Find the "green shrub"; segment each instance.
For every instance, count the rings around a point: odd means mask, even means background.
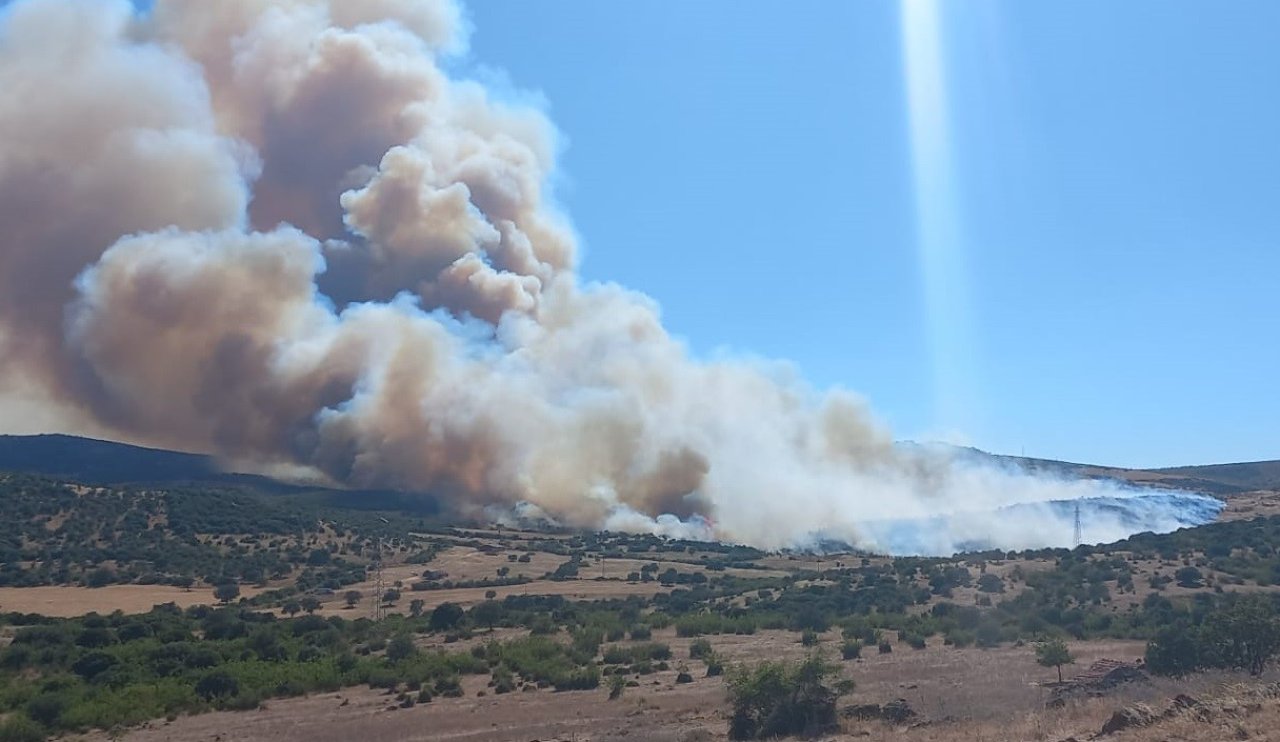
[[[609,691],[608,700],[616,700],[622,696],[627,684],[626,678],[621,675],[614,675],[610,676],[609,685]]]
[[[407,634],[396,634],[387,645],[386,654],[387,659],[392,662],[401,662],[410,659],[417,653],[417,649],[411,637]]]
[[[516,682],[513,673],[504,665],[500,665],[493,670],[491,677],[491,684],[494,689],[495,694],[503,694],[511,692],[516,689]]]
[[[997,575],[990,573],[984,573],[977,579],[977,586],[980,591],[988,593],[1001,593],[1005,592],[1005,585],[1003,580]]]
[[[690,644],[689,651],[689,657],[692,659],[701,659],[711,654],[713,650],[710,641],[701,638],[695,640]]]
[[[989,648],[999,645],[1003,639],[1003,631],[999,623],[990,618],[985,618],[978,626],[975,632],[975,637],[977,645],[984,648]]]
[[[652,629],[657,630],[668,628],[672,623],[672,619],[668,614],[661,612],[654,612],[647,617],[647,623]]]
[[[205,675],[195,685],[195,693],[206,700],[211,701],[223,697],[233,696],[239,693],[240,687],[238,680],[226,671],[218,670]]]
[[[586,657],[594,657],[598,652],[601,644],[604,638],[604,631],[596,628],[586,628],[578,631],[573,634],[572,643],[572,648]]]
[[[835,676],[837,669],[816,654],[795,665],[779,662],[764,662],[750,668],[743,667],[734,671],[729,678],[729,692],[733,710],[730,722],[730,738],[736,740],[769,738],[793,735],[816,735],[826,733],[836,728],[836,701],[839,693],[827,683]]]
[[[65,691],[51,690],[39,694],[26,703],[25,710],[28,717],[47,728],[57,728],[63,714],[72,704]]]
[[[218,706],[224,710],[235,711],[248,711],[258,709],[261,705],[262,699],[262,695],[256,692],[241,692],[241,693],[231,697],[221,702]]]
[[[587,690],[598,687],[600,680],[599,667],[592,665],[559,673],[551,678],[551,682],[556,691]]]
[[[604,650],[603,659],[604,664],[619,665],[634,664],[653,661],[661,662],[671,659],[672,653],[668,644],[653,642],[649,642],[629,646],[611,645]]]
[[[450,676],[440,678],[435,682],[434,687],[435,694],[447,698],[459,698],[463,696],[463,691],[460,680],[457,676]]]
[[[46,738],[46,732],[40,725],[26,716],[18,715],[13,715],[0,724],[0,742],[43,742]]]

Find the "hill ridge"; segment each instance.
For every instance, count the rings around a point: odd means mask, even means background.
[[[225,471],[213,456],[183,452],[67,434],[51,433],[32,435],[0,435],[0,470],[63,478],[89,484],[156,483],[198,483],[254,487],[270,491],[286,492],[327,488],[292,484],[262,475]],[[1227,495],[1263,490],[1280,490],[1280,460],[1137,469],[993,453],[970,447],[956,447],[962,455],[1016,466],[1025,470],[1096,479],[1113,479],[1137,485]],[[903,446],[921,445],[904,441]]]

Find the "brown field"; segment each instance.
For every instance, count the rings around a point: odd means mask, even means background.
[[[268,702],[264,709],[247,712],[220,712],[151,723],[122,737],[137,742],[201,740],[231,742],[265,739],[304,742],[446,740],[459,742],[610,741],[699,742],[726,738],[728,703],[723,678],[703,678],[701,662],[691,661],[695,683],[676,686],[674,669],[636,678],[641,686],[627,689],[622,699],[608,702],[606,689],[559,693],[546,690],[496,695],[487,693],[484,676],[466,678],[464,698],[441,699],[409,709],[395,708],[392,696],[361,688],[303,698]],[[845,675],[858,685],[843,703],[880,703],[904,697],[920,715],[920,721],[905,727],[892,727],[883,722],[842,722],[841,733],[821,737],[825,740],[901,740],[911,742],[1034,740],[1041,742],[1089,738],[1117,708],[1140,701],[1161,710],[1176,693],[1186,692],[1204,699],[1240,691],[1229,686],[1242,679],[1233,675],[1204,675],[1183,683],[1161,680],[1122,687],[1108,697],[1071,703],[1058,710],[1043,707],[1054,672],[1036,665],[1030,647],[958,650],[938,645],[915,651],[900,646],[895,652],[842,663]],[[1234,724],[1251,731],[1250,739],[1271,739],[1280,709],[1254,708],[1255,716],[1223,723],[1174,718],[1155,727],[1107,737],[1122,742],[1235,739]],[[714,647],[735,661],[801,656],[804,651],[790,632],[764,632],[754,636],[710,637]],[[1142,649],[1136,642],[1090,642],[1071,645],[1079,664],[1066,668],[1068,677],[1096,658],[1133,659]],[[663,632],[654,637],[670,643],[677,659],[687,655],[688,641]],[[95,734],[80,739],[99,742],[107,735]]]
[[[485,600],[486,593],[491,589],[499,600],[509,595],[557,595],[572,600],[597,600],[639,595],[647,597],[671,589],[654,582],[628,583],[625,578],[630,572],[639,572],[645,564],[657,563],[662,570],[672,567],[683,573],[725,574],[761,578],[786,576],[787,572],[779,569],[727,569],[722,573],[712,573],[700,564],[671,560],[667,554],[654,554],[652,558],[598,558],[584,562],[577,578],[560,581],[546,580],[544,576],[566,562],[569,558],[545,552],[532,552],[528,563],[512,562],[507,556],[530,553],[520,548],[503,549],[495,552],[486,552],[471,546],[456,545],[444,549],[426,564],[390,563],[383,571],[383,582],[387,588],[398,587],[402,594],[401,601],[386,610],[393,613],[407,612],[410,601],[421,598],[427,611],[445,601],[469,606]],[[320,612],[327,615],[347,615],[371,610],[376,581],[371,577],[364,582],[349,586],[321,599],[323,606]],[[446,572],[445,580],[477,580],[497,577],[497,569],[508,567],[510,576],[527,576],[534,581],[525,584],[488,587],[466,587],[419,591],[410,591],[410,586],[421,579],[424,571]],[[347,609],[343,594],[350,590],[360,591],[364,597],[354,609]],[[516,532],[504,532],[504,536],[509,542]],[[681,555],[682,559],[697,559],[696,555]],[[488,543],[495,547],[499,541],[493,540]],[[477,535],[488,532],[472,531]]]
[[[487,588],[456,588],[413,592],[405,589],[399,602],[387,608],[388,613],[407,613],[412,599],[423,599],[425,610],[430,611],[441,603],[449,602],[468,607],[484,600],[487,591],[492,590],[499,601],[509,595],[558,595],[570,600],[592,600],[624,597],[628,595],[650,596],[669,589],[656,583],[629,583],[617,580],[572,579],[561,581],[540,580],[525,584]],[[345,615],[370,610],[374,587],[372,580],[349,587],[323,599],[320,613],[324,615]],[[365,595],[355,609],[347,609],[342,594],[352,589],[360,591]],[[386,570],[388,585],[392,570]]]
[[[671,566],[683,573],[701,572],[715,576],[697,562],[697,554],[653,554],[651,558],[588,558],[581,566],[578,578],[556,582],[543,577],[566,561],[568,557],[532,551],[529,562],[510,561],[507,556],[530,553],[518,547],[490,552],[470,546],[454,545],[444,549],[427,564],[395,563],[404,557],[398,555],[383,571],[384,588],[398,587],[403,597],[388,612],[408,612],[410,601],[421,598],[427,611],[446,601],[469,607],[484,600],[491,589],[498,600],[510,595],[559,595],[571,600],[598,600],[636,595],[649,596],[671,589],[654,582],[627,582],[625,576],[655,562],[662,571]],[[163,585],[116,585],[99,588],[71,587],[0,588],[0,610],[40,613],[53,616],[73,616],[92,611],[107,613],[118,610],[130,613],[145,612],[158,603],[174,602],[180,606],[214,603],[210,587],[201,586],[189,590]],[[727,569],[724,574],[763,578],[778,577],[801,570],[820,572],[860,565],[860,558],[804,555],[778,555],[756,561],[763,569]],[[1184,563],[1154,559],[1132,562],[1134,592],[1121,592],[1113,581],[1109,584],[1112,612],[1122,612],[1141,602],[1152,590],[1148,582],[1153,574],[1171,577]],[[376,583],[372,578],[321,597],[321,614],[350,616],[371,612]],[[497,587],[462,587],[414,592],[410,588],[428,570],[445,572],[448,580],[477,580],[494,577],[505,566],[511,575],[527,575],[533,582]],[[1015,569],[1027,574],[1052,568],[1052,562],[1013,560],[986,563],[985,570],[1006,580],[1006,593],[991,598],[1008,599],[1025,589],[1026,584],[1011,577]],[[939,600],[971,605],[982,595],[974,588],[955,588],[951,597],[936,596],[928,602],[910,608],[915,612],[927,611]],[[1210,586],[1219,581],[1231,591],[1262,589],[1252,585],[1231,585],[1223,575],[1201,566]],[[355,589],[364,595],[354,610],[347,608],[342,594]],[[1172,599],[1195,592],[1170,583],[1161,592]],[[263,589],[242,585],[242,596],[251,597]],[[498,540],[492,540],[484,548],[497,547]],[[886,559],[868,558],[872,565]],[[515,540],[508,531],[506,543]],[[922,576],[916,584],[927,585]],[[970,567],[976,577],[980,570]]]
[[[1280,514],[1280,491],[1255,491],[1233,495],[1225,499],[1226,505],[1218,519],[1222,521],[1251,519],[1257,517],[1268,516]]]
[[[556,694],[548,691],[477,697],[484,679],[471,678],[464,698],[441,699],[410,709],[394,709],[392,697],[364,689],[268,703],[264,710],[245,712],[220,712],[153,723],[148,727],[129,732],[122,738],[139,742],[190,740],[233,742],[264,740],[323,742],[435,740],[457,742],[478,742],[624,739],[677,742],[688,731],[720,725],[716,710],[723,704],[723,689],[718,681],[675,693],[668,678],[658,680],[660,685],[629,689],[622,700],[607,702],[605,690]],[[98,741],[110,738],[97,733],[83,739]]]
[[[520,549],[507,550],[497,553],[485,553],[471,547],[453,546],[439,552],[433,560],[425,565],[415,565],[418,575],[424,570],[435,570],[447,572],[450,580],[476,580],[484,578],[494,578],[500,568],[507,567],[511,576],[526,576],[535,579],[555,570],[569,558],[545,552],[533,552],[528,563],[508,561],[507,554],[521,555],[527,552]]]
[[[456,740],[461,742],[606,741],[703,742],[727,737],[729,708],[724,678],[705,678],[703,662],[687,660],[690,642],[667,629],[654,632],[654,640],[670,644],[674,657],[668,670],[633,678],[640,686],[627,689],[622,699],[608,702],[606,689],[560,693],[540,689],[492,696],[485,676],[465,678],[466,696],[400,709],[389,694],[360,687],[304,698],[270,701],[258,711],[214,713],[153,722],[123,735],[128,740],[318,740]],[[934,636],[922,651],[895,642],[893,653],[883,654],[868,646],[859,660],[841,662],[843,675],[857,686],[842,704],[884,703],[903,698],[919,715],[919,722],[896,728],[881,722],[842,721],[841,731],[822,740],[899,740],[915,742],[1027,740],[1057,742],[1092,738],[1117,708],[1137,702],[1163,709],[1178,692],[1208,698],[1254,693],[1226,686],[1245,679],[1231,674],[1202,675],[1186,681],[1157,680],[1123,686],[1106,697],[1072,702],[1062,708],[1046,709],[1056,672],[1036,665],[1031,646],[955,649]],[[383,587],[399,586],[402,596],[389,612],[407,612],[411,601],[421,599],[427,612],[446,601],[469,607],[484,600],[491,589],[498,600],[509,595],[559,595],[575,601],[651,595],[670,589],[655,582],[626,582],[625,576],[653,562],[685,572],[707,572],[698,555],[679,551],[610,558],[588,553],[575,580],[551,581],[542,577],[567,561],[567,557],[529,549],[536,535],[473,531],[423,564],[400,563],[413,552],[397,553],[383,572]],[[124,585],[93,589],[78,587],[0,588],[0,609],[69,617],[87,612],[144,612],[157,603],[212,604],[211,589]],[[1280,739],[1280,701],[1239,703],[1209,720],[1171,717],[1151,727],[1106,737],[1119,741]],[[708,636],[716,652],[733,664],[802,657],[808,650],[791,631],[762,631],[752,636]],[[1006,580],[1006,594],[986,596],[972,587],[954,589],[949,597],[936,596],[911,610],[927,610],[942,599],[962,605],[1017,595],[1027,584],[1016,577],[1052,567],[1052,562],[1003,560],[969,566],[975,577],[984,570]],[[725,573],[772,578],[802,571],[824,573],[813,582],[826,583],[832,570],[861,566],[862,557],[779,555],[758,560],[759,570],[728,569]],[[1122,592],[1110,582],[1111,611],[1123,612],[1153,592],[1148,582],[1155,575],[1169,577],[1194,560],[1133,559],[1131,554],[1117,552],[1133,569],[1134,592]],[[1091,641],[1071,644],[1077,664],[1063,668],[1067,680],[1097,659],[1137,660],[1143,653],[1141,641]],[[322,597],[321,614],[354,617],[370,613],[376,583],[371,579]],[[503,567],[534,580],[520,585],[410,591],[426,570],[444,572],[453,581],[496,578]],[[419,636],[421,647],[465,652],[471,644],[523,635],[524,629],[497,629],[446,645],[444,637]],[[1207,580],[1231,590],[1268,589],[1230,584],[1230,578],[1200,565]],[[820,645],[828,658],[839,659],[839,630],[822,635]],[[686,661],[696,681],[677,686],[676,669]],[[345,608],[345,590],[358,589],[364,596],[354,609]],[[1174,598],[1196,592],[1170,583],[1161,593]],[[109,738],[101,732],[82,739],[97,741]],[[529,563],[508,558],[528,553]],[[260,591],[244,586],[246,598]]]
[[[0,587],[0,611],[11,612],[37,613],[55,617],[71,617],[93,612],[106,614],[118,610],[128,613],[145,613],[155,605],[172,602],[181,607],[215,603],[211,588],[199,587],[188,590],[177,587],[161,585],[111,585],[98,588],[68,586]],[[250,586],[241,586],[241,596],[250,597],[262,591]]]

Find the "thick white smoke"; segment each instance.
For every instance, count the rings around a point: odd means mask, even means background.
[[[160,0],[143,16],[125,0],[18,0],[0,11],[0,373],[12,388],[34,382],[89,424],[135,440],[269,464],[301,464],[346,484],[435,493],[463,512],[525,505],[569,523],[732,539],[767,547],[787,546],[816,533],[870,547],[883,547],[869,523],[1100,494],[1098,484],[1056,482],[899,449],[858,398],[844,391],[819,393],[779,370],[746,363],[697,361],[664,330],[652,300],[615,285],[582,284],[575,275],[575,234],[549,202],[546,186],[556,150],[554,129],[538,111],[496,101],[481,85],[447,77],[437,59],[465,46],[465,20],[448,0]],[[1027,533],[1062,527],[1062,517],[1048,512],[987,530],[995,544],[1030,545]],[[947,528],[936,535],[941,549],[970,537]]]

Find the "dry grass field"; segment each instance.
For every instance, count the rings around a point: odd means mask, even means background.
[[[483,547],[455,545],[442,550],[427,564],[389,563],[383,572],[384,585],[401,589],[402,599],[386,610],[391,613],[406,613],[411,600],[420,599],[428,612],[441,603],[449,602],[468,607],[485,600],[491,590],[499,600],[510,595],[561,596],[571,600],[598,600],[638,595],[647,597],[671,589],[655,582],[631,582],[625,578],[649,564],[658,564],[660,570],[674,568],[683,573],[714,574],[697,562],[701,554],[681,554],[679,560],[666,553],[653,554],[651,558],[617,558],[597,557],[581,566],[579,577],[563,580],[549,580],[544,577],[568,561],[568,557],[520,547],[519,541],[546,540],[546,534],[534,532],[472,530],[467,532]],[[322,599],[322,615],[344,615],[371,611],[376,582],[372,577]],[[459,581],[495,578],[504,566],[511,577],[527,577],[533,581],[523,584],[487,587],[459,587],[419,591],[408,589],[426,571],[445,573],[447,580]],[[790,568],[749,569],[727,568],[718,574],[757,578],[784,577],[795,569],[810,568],[808,558],[784,563]],[[354,609],[347,607],[342,594],[349,590],[360,591],[364,597]],[[528,562],[510,561],[512,555],[528,556]],[[502,548],[503,543],[517,548]]]
[[[97,588],[69,586],[0,587],[0,611],[9,612],[36,613],[56,617],[78,616],[91,612],[106,614],[119,610],[125,613],[144,613],[156,605],[171,602],[181,607],[215,603],[210,588],[194,588],[190,590],[164,585],[109,585]],[[262,591],[250,586],[241,586],[241,595],[249,598]]]
[[[428,611],[445,601],[468,607],[485,600],[491,590],[499,600],[509,595],[556,595],[572,600],[595,600],[638,595],[647,597],[672,588],[653,582],[631,582],[625,578],[648,564],[685,573],[715,574],[698,562],[703,554],[657,553],[641,558],[608,558],[597,555],[583,562],[577,578],[550,580],[545,577],[567,561],[568,557],[531,548],[536,541],[547,541],[547,533],[508,531],[472,531],[466,545],[455,544],[442,549],[426,564],[406,563],[410,550],[392,555],[383,573],[384,586],[401,590],[401,600],[386,609],[392,613],[408,613],[410,601],[420,598]],[[142,613],[161,603],[172,602],[182,607],[214,603],[211,586],[203,585],[188,590],[166,585],[112,585],[100,588],[68,586],[0,587],[0,611],[30,612],[62,617],[94,612]],[[820,573],[864,563],[876,567],[892,561],[886,557],[839,557],[797,554],[771,556],[756,560],[757,569],[727,568],[718,573],[751,578],[773,578],[801,572]],[[1153,590],[1149,583],[1154,576],[1169,578],[1185,564],[1176,560],[1133,559],[1133,590],[1124,591],[1111,581],[1109,610],[1118,613],[1138,604]],[[320,597],[322,615],[348,616],[371,612],[376,585],[372,575],[364,581]],[[1010,598],[1026,588],[1026,575],[1053,568],[1053,562],[1019,559],[988,562],[982,569],[1005,579],[1006,591],[1000,598]],[[486,587],[454,587],[413,592],[409,587],[427,571],[443,573],[450,582],[496,579],[503,568],[508,576],[530,579],[522,584]],[[926,612],[939,600],[973,605],[981,595],[974,587],[956,587],[951,596],[910,607],[913,612]],[[284,582],[258,587],[241,585],[241,596],[251,597],[268,589],[285,586]],[[1174,598],[1194,592],[1170,583],[1160,588],[1164,595]],[[362,592],[362,598],[355,608],[348,608],[342,595],[349,590]],[[1201,567],[1209,584],[1230,582],[1209,568]],[[1234,591],[1251,591],[1255,585],[1230,585]],[[508,557],[527,557],[524,563]],[[1125,551],[1115,555],[1131,559]],[[921,576],[916,584],[927,585]]]
[[[628,689],[620,700],[608,701],[606,689],[558,693],[548,690],[491,695],[482,676],[466,679],[464,698],[442,698],[408,709],[397,708],[387,693],[360,688],[302,698],[268,702],[263,709],[245,712],[222,712],[153,722],[122,737],[137,742],[184,741],[235,742],[262,740],[336,742],[357,739],[375,742],[446,740],[457,742],[635,742],[702,742],[727,738],[727,697],[723,678],[703,678],[700,663],[693,661],[695,682],[677,686],[674,669],[639,677],[640,686]],[[1055,742],[1091,739],[1117,709],[1141,703],[1160,712],[1178,693],[1189,693],[1216,709],[1204,718],[1178,714],[1151,727],[1106,736],[1117,741],[1273,739],[1280,721],[1280,703],[1243,684],[1239,674],[1209,674],[1182,681],[1159,680],[1122,686],[1107,696],[1072,702],[1061,708],[1045,708],[1052,672],[1035,664],[1030,648],[960,649],[938,646],[916,651],[906,649],[842,663],[844,675],[858,685],[844,703],[879,703],[905,698],[920,715],[911,723],[895,726],[882,721],[843,721],[840,732],[821,736],[822,740],[901,740],[905,742]],[[757,636],[712,638],[717,649],[737,661],[799,656],[804,652],[790,632],[763,632]],[[1071,644],[1079,663],[1067,669],[1068,677],[1097,658],[1133,659],[1142,648],[1135,642],[1090,642]],[[663,634],[678,658],[687,656],[688,641]],[[77,738],[87,742],[102,742],[105,733]]]
[[[1280,491],[1260,490],[1235,495],[1225,500],[1226,506],[1219,515],[1219,520],[1244,520],[1262,516],[1267,516],[1280,514]]]
[[[89,734],[82,740],[319,740],[457,740],[469,742],[608,741],[700,742],[727,738],[729,706],[725,678],[705,676],[704,662],[689,659],[690,640],[671,627],[653,629],[652,640],[669,645],[674,655],[664,670],[630,677],[635,685],[610,702],[607,682],[592,690],[556,692],[546,687],[495,695],[488,675],[463,675],[464,695],[401,708],[394,695],[362,686],[286,699],[267,699],[261,709],[156,719],[138,728]],[[1106,736],[1106,740],[1174,740],[1271,739],[1280,729],[1280,704],[1252,688],[1232,685],[1248,679],[1236,674],[1206,674],[1183,680],[1152,679],[1108,690],[1106,697],[1078,699],[1050,708],[1057,673],[1036,663],[1033,648],[1008,638],[995,649],[944,645],[942,633],[929,635],[925,649],[912,649],[886,630],[893,651],[882,654],[868,645],[857,660],[839,661],[842,676],[856,685],[841,706],[905,701],[917,715],[906,724],[847,719],[824,740],[901,740],[908,742],[1028,740],[1051,742],[1092,739],[1117,709],[1141,703],[1161,712],[1181,692],[1203,699],[1212,707],[1196,716],[1176,713],[1143,728]],[[672,569],[684,576],[763,578],[763,582],[719,603],[745,609],[768,590],[847,590],[851,575],[900,566],[887,557],[774,554],[746,563],[698,545],[630,549],[563,534],[503,529],[475,529],[402,538],[388,551],[381,584],[402,593],[387,612],[408,614],[412,600],[421,600],[426,613],[447,602],[469,608],[488,599],[527,594],[587,601],[633,596],[647,597],[688,587],[687,583],[663,585],[651,576]],[[1125,614],[1155,592],[1174,601],[1221,587],[1237,593],[1272,589],[1213,569],[1202,552],[1165,553],[1138,549],[1101,555],[1119,566],[1105,582],[1106,598],[1096,603],[1098,613]],[[162,602],[186,606],[214,603],[210,586],[111,585],[100,588],[70,587],[0,588],[0,610],[70,617],[91,611],[141,613]],[[901,609],[912,615],[928,612],[942,602],[966,608],[1014,598],[1072,562],[1028,554],[1016,559],[962,560],[976,582],[931,592],[930,567],[896,572],[916,602]],[[717,655],[733,666],[768,660],[798,660],[809,652],[798,631],[761,629],[752,634],[706,636]],[[371,573],[363,582],[318,592],[321,615],[354,619],[372,614],[378,584]],[[510,624],[491,632],[478,627],[470,633],[421,632],[413,638],[420,649],[465,652],[492,640],[506,641],[528,635],[528,624]],[[1077,663],[1063,668],[1068,682],[1098,659],[1134,661],[1143,656],[1144,641],[1096,640],[1070,643]],[[1234,504],[1239,516],[1278,505],[1273,493],[1257,493]],[[839,660],[842,635],[835,627],[819,636],[818,646],[828,659]],[[1174,574],[1190,565],[1201,569],[1206,584],[1197,589],[1175,585]],[[329,544],[330,551],[368,561],[349,537]],[[976,581],[983,574],[1001,577],[1003,593],[980,593]],[[464,586],[504,577],[527,579],[522,585]],[[280,580],[259,588],[241,585],[246,598],[290,583]],[[549,579],[573,555],[577,576]],[[425,579],[447,588],[414,591],[410,586]],[[695,680],[677,684],[677,671],[686,663]],[[304,544],[307,551],[327,544],[323,533]],[[243,537],[250,550],[265,548],[266,540]],[[363,595],[353,608],[345,604],[348,589]],[[649,581],[628,579],[644,570]],[[263,609],[280,611],[278,598]]]
[[[562,596],[570,600],[592,600],[636,595],[649,596],[667,589],[656,583],[629,583],[617,580],[571,579],[562,581],[540,580],[525,584],[487,588],[459,588],[412,592],[405,590],[399,602],[386,608],[387,613],[408,613],[411,600],[418,599],[424,600],[424,610],[430,611],[441,603],[448,602],[468,607],[485,600],[486,593],[492,591],[498,601],[510,595]],[[371,611],[374,584],[371,580],[349,587],[323,600],[319,614],[349,617]],[[354,609],[348,609],[341,593],[352,589],[360,591],[366,596]],[[387,570],[388,578],[393,570]]]

